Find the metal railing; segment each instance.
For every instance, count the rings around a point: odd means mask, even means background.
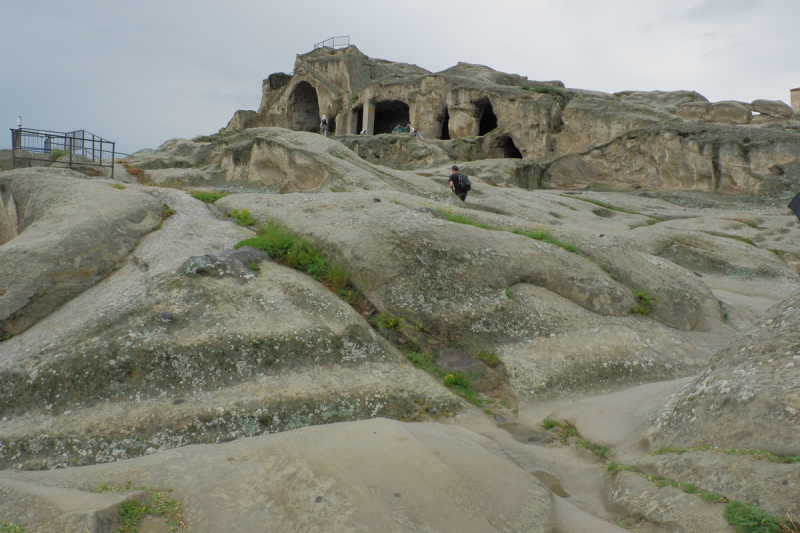
[[[12,141],[12,152],[13,168],[17,168],[17,161],[26,162],[26,166],[34,166],[37,161],[51,160],[52,156],[63,152],[63,156],[69,156],[69,169],[76,165],[87,166],[110,167],[112,180],[114,174],[115,148],[115,143],[83,130],[68,132],[57,132],[24,128],[11,129]],[[44,154],[50,157],[37,157],[37,154]],[[75,155],[83,157],[78,159]]]
[[[314,49],[324,48],[326,47],[335,49],[348,47],[350,44],[350,35],[346,36],[340,36],[332,37],[314,45]]]

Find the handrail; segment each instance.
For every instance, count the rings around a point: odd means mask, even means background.
[[[326,47],[335,49],[348,47],[350,44],[350,36],[348,35],[346,36],[340,36],[332,37],[314,45],[314,49],[324,48]]]
[[[52,154],[54,150],[65,151],[65,155],[69,155],[69,167],[73,169],[73,154],[81,155],[92,160],[77,162],[74,164],[100,166],[109,166],[111,170],[111,179],[114,175],[115,143],[102,138],[84,130],[79,130],[71,132],[58,132],[46,130],[39,130],[19,127],[11,130],[12,140],[12,154],[13,168],[16,168],[17,160],[30,162],[31,167],[37,159],[33,154]]]

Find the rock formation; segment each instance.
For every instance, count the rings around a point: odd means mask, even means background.
[[[167,142],[130,156],[114,181],[54,167],[0,172],[0,468],[0,522],[25,522],[41,531],[116,529],[120,505],[147,497],[135,487],[170,487],[183,504],[188,531],[309,530],[619,531],[623,521],[643,520],[643,531],[728,531],[721,504],[704,502],[675,487],[660,490],[646,476],[697,484],[731,499],[757,503],[773,514],[797,513],[797,461],[783,465],[738,453],[710,455],[713,447],[800,454],[796,377],[800,223],[781,201],[797,187],[798,122],[780,102],[711,102],[691,91],[596,94],[463,63],[440,73],[368,58],[353,47],[299,55],[294,74],[268,77],[259,111],[239,112],[219,134]],[[268,222],[302,238],[349,274],[350,292],[340,291],[258,248],[243,247]],[[446,181],[454,161],[474,184],[465,203],[451,195]],[[609,479],[593,443],[629,467]],[[381,133],[399,122],[412,122],[426,138]],[[321,113],[330,116],[334,138],[314,134]],[[560,437],[540,428],[545,415],[559,419]],[[451,387],[463,368],[475,386]],[[86,492],[105,484],[120,490],[111,495]],[[648,456],[658,446],[684,453]],[[565,433],[568,421],[588,441]],[[296,254],[309,253],[301,244],[287,244]],[[206,192],[229,193],[202,202]],[[355,135],[367,123],[370,135]]]

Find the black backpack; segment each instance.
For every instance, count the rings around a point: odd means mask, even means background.
[[[471,190],[471,183],[469,179],[465,174],[459,173],[458,176],[458,187],[460,190],[467,191]]]

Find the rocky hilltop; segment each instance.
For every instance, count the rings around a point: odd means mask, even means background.
[[[370,59],[353,47],[298,55],[295,72],[267,78],[259,111],[240,112],[216,135],[173,140],[120,161],[113,180],[53,166],[0,172],[0,516],[0,524],[26,523],[31,531],[115,531],[126,508],[139,505],[152,511],[141,530],[234,531],[572,531],[731,532],[740,518],[800,516],[800,336],[800,221],[784,205],[799,189],[800,121],[784,103],[763,101],[711,103],[694,91],[602,94],[465,64],[434,74],[413,65]],[[455,162],[474,182],[465,204],[451,194],[446,180]],[[174,512],[165,519],[149,504],[154,489],[169,490]],[[394,124],[411,122],[423,135],[389,134]],[[315,133],[321,113],[331,118],[332,139]]]

